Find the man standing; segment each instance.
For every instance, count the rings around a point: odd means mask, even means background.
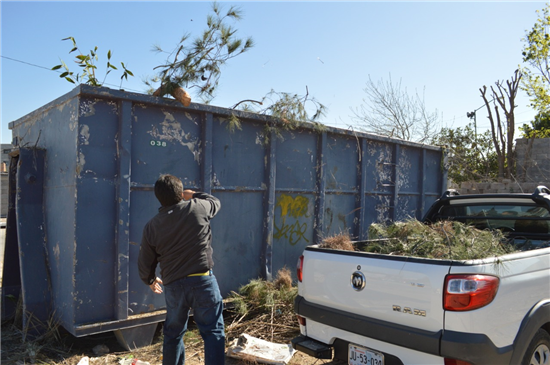
[[[180,179],[171,175],[162,175],[155,183],[155,195],[161,205],[158,214],[149,221],[144,227],[138,262],[140,277],[156,294],[163,293],[162,284],[164,287],[167,313],[164,325],[163,365],[183,365],[185,361],[185,351],[182,339],[187,329],[190,308],[193,308],[193,317],[204,341],[205,365],[223,365],[225,357],[225,337],[223,317],[223,303],[217,281],[212,272],[213,263],[211,242],[212,236],[210,221],[218,212],[221,206],[220,201],[212,195],[185,190]],[[155,275],[156,265],[160,264],[162,280]]]

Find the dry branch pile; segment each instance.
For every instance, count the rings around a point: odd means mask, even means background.
[[[280,343],[287,342],[298,334],[299,330],[294,311],[294,300],[297,294],[297,287],[293,285],[289,268],[282,268],[273,282],[257,279],[251,281],[239,289],[239,293],[234,292],[229,296],[233,306],[231,318],[226,318],[226,336],[229,341],[244,333],[268,341]]]

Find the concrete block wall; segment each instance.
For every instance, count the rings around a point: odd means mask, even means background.
[[[533,182],[521,182],[509,179],[501,179],[503,180],[492,182],[464,182],[457,189],[462,194],[504,193],[530,193],[534,192],[536,187],[540,185],[545,185],[550,188],[550,184],[545,184]]]
[[[502,179],[498,181],[490,182],[464,182],[458,187],[454,187],[462,194],[493,193],[532,193],[538,185],[542,185],[550,187],[550,138],[544,139],[517,139],[515,148],[516,156],[516,175],[511,179]]]
[[[542,185],[548,185],[550,182],[550,138],[540,139],[533,138],[535,139],[517,139],[516,141],[517,177],[520,182],[538,182]]]

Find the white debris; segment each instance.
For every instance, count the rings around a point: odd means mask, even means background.
[[[89,357],[86,356],[79,360],[78,365],[89,365],[90,361]]]
[[[121,359],[119,362],[120,365],[150,365],[150,363],[145,361],[142,361],[135,358],[127,358],[125,359]]]
[[[259,363],[277,365],[286,365],[291,359],[295,352],[295,351],[290,344],[278,344],[256,338],[243,333],[236,341],[235,339],[227,351],[227,356],[239,359],[244,359],[250,361],[255,361]]]

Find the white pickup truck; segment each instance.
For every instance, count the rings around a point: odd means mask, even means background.
[[[312,246],[307,247],[298,261],[298,294],[295,303],[301,334],[292,341],[293,348],[318,358],[343,360],[352,365],[436,364],[453,365],[550,365],[550,190],[540,185],[533,194],[496,194],[462,195],[449,191],[434,203],[422,221],[428,223],[440,220],[454,220],[474,225],[478,228],[501,229],[517,248],[515,252],[501,256],[472,260],[445,260],[328,249]]]

